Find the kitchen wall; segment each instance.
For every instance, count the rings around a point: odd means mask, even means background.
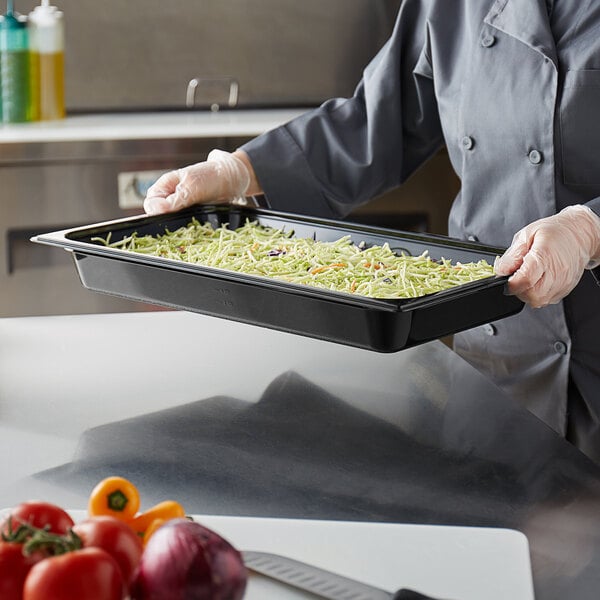
[[[359,78],[363,67],[382,45],[391,31],[401,0],[102,0],[52,0],[65,13],[66,33],[66,72],[67,104],[70,112],[127,109],[184,108],[187,83],[193,78],[212,78],[235,77],[240,83],[240,105],[314,105],[331,96],[350,94]],[[207,104],[225,98],[228,91],[222,86],[207,84],[198,89],[198,102]],[[16,9],[25,14],[39,2],[32,0],[16,0]]]

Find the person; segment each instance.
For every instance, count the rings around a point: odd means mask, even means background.
[[[264,193],[272,209],[336,218],[403,182],[444,145],[462,184],[449,215],[449,236],[509,248],[494,265],[498,274],[510,275],[507,288],[527,303],[518,315],[455,335],[454,349],[516,400],[600,463],[600,291],[594,276],[600,263],[600,8],[591,0],[403,0],[390,38],[367,67],[352,97],[332,99],[284,125],[255,138],[232,153],[214,150],[206,161],[164,174],[148,191],[144,206],[148,214],[176,210],[197,202],[221,201]]]

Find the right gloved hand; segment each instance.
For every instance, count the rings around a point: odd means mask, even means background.
[[[243,199],[251,183],[251,175],[245,163],[239,158],[233,154],[219,150],[214,150],[209,153],[206,161],[175,170],[164,174],[149,188],[143,205],[146,213],[150,215],[176,211],[196,203],[211,202],[230,202]]]
[[[574,205],[565,208],[555,215],[539,219],[528,225],[515,234],[511,246],[495,263],[495,272],[499,275],[511,275],[508,281],[508,290],[535,308],[557,303],[573,290],[579,281],[585,269],[594,268],[600,264],[600,218],[586,205]]]

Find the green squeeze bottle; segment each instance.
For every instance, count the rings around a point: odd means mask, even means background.
[[[36,105],[32,97],[31,89],[32,78],[27,24],[26,19],[15,13],[12,0],[7,0],[7,11],[0,23],[0,110],[2,123],[15,123],[36,120]]]

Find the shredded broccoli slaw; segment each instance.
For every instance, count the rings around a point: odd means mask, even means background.
[[[389,299],[414,298],[437,292],[494,275],[493,267],[485,261],[452,264],[448,259],[432,260],[426,251],[419,256],[396,255],[388,244],[368,247],[363,243],[356,246],[347,235],[331,243],[293,236],[293,232],[288,232],[249,221],[235,230],[229,229],[227,223],[215,229],[208,223],[202,224],[194,218],[189,224],[174,231],[166,230],[164,234],[139,236],[137,232],[119,241],[111,242],[111,236],[91,239],[113,248],[237,272],[374,298]]]

